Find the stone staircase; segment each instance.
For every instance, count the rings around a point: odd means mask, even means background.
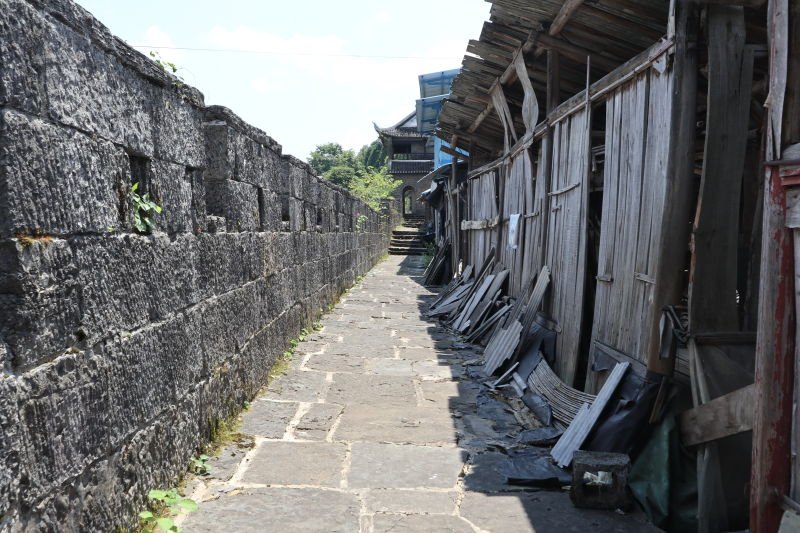
[[[389,251],[389,255],[422,255],[427,251],[420,230],[406,227],[404,227],[393,230],[390,242]]]
[[[424,225],[426,220],[424,216],[416,215],[403,215],[403,226],[409,228],[420,228]]]

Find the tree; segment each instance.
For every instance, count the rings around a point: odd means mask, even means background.
[[[386,163],[387,156],[382,143],[380,140],[375,140],[369,145],[365,145],[359,150],[357,158],[364,168],[379,168],[383,167]]]
[[[340,144],[336,143],[326,143],[318,146],[315,150],[311,152],[308,162],[318,175],[322,176],[334,167],[347,167],[356,168],[358,164],[355,153],[351,150],[344,150]]]
[[[368,145],[363,146],[356,155],[353,150],[344,150],[340,144],[332,142],[320,145],[309,155],[308,162],[317,173],[325,179],[349,190],[375,210],[380,209],[384,200],[391,198],[396,188],[400,185],[401,181],[394,179],[385,165],[386,155],[381,142],[377,140]]]
[[[376,210],[380,209],[384,201],[391,198],[394,192],[402,181],[394,179],[389,172],[387,167],[384,166],[378,169],[371,167],[364,172],[356,176],[350,183],[349,189],[353,194],[361,199],[371,207]]]
[[[326,171],[322,176],[323,178],[335,184],[349,189],[350,184],[359,173],[359,169],[348,166],[335,166]]]

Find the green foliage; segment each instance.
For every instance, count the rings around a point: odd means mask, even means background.
[[[380,209],[383,201],[390,198],[401,182],[393,179],[385,165],[386,161],[386,155],[381,142],[377,140],[368,145],[363,146],[356,155],[352,150],[344,150],[339,143],[327,143],[319,146],[310,154],[308,162],[320,176],[338,185],[346,188],[363,200],[374,209]]]
[[[152,60],[164,70],[169,73],[173,75],[182,81],[184,80],[178,73],[179,68],[177,66],[174,62],[167,61],[161,57],[159,53],[155,51],[150,51],[149,54]]]
[[[181,496],[176,488],[166,489],[167,490],[157,489],[152,490],[148,493],[149,505],[151,510],[139,512],[139,516],[143,531],[146,533],[167,532],[179,532],[179,528],[175,525],[173,517],[182,512],[191,512],[197,510],[198,506],[194,500]]]
[[[384,166],[388,158],[381,140],[375,140],[369,145],[362,146],[357,155],[358,161],[363,168],[379,168]]]
[[[308,162],[318,175],[322,176],[334,167],[339,167],[358,168],[358,162],[355,153],[351,150],[344,150],[340,144],[336,143],[327,143],[318,146],[309,156]]]
[[[137,182],[130,188],[130,195],[133,207],[134,223],[134,227],[137,232],[143,234],[149,234],[152,230],[153,223],[152,218],[152,213],[162,213],[162,208],[150,199],[149,194],[139,195],[137,191],[139,187],[139,182]]]
[[[362,214],[357,217],[355,227],[356,231],[359,232],[363,231],[368,217],[366,215]]]
[[[331,182],[342,187],[349,189],[351,184],[356,177],[358,177],[360,170],[356,168],[345,166],[334,166],[323,174],[322,177]]]
[[[212,471],[212,467],[207,463],[211,458],[207,455],[201,455],[198,457],[192,457],[190,464],[190,470],[195,474],[204,476],[209,475]]]
[[[379,210],[383,202],[391,197],[402,181],[394,179],[385,166],[379,169],[370,168],[364,173],[356,177],[351,183],[349,189],[354,195],[358,197],[375,210]]]

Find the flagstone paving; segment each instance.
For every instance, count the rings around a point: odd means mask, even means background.
[[[188,486],[194,499],[200,502],[199,510],[183,518],[182,529],[187,532],[443,532],[658,531],[637,515],[574,509],[565,491],[538,491],[507,485],[496,467],[504,461],[504,451],[517,445],[515,438],[528,421],[482,386],[474,364],[481,354],[461,343],[436,324],[420,316],[435,294],[420,285],[421,263],[418,257],[392,256],[370,272],[322,321],[324,328],[299,344],[287,373],[273,381],[242,416],[241,437],[212,460],[212,475],[193,479]]]

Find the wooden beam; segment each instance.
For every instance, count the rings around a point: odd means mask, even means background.
[[[571,17],[578,9],[583,4],[583,0],[566,0],[562,5],[555,19],[548,29],[548,34],[552,36],[558,35],[568,22]]]
[[[650,67],[660,57],[669,51],[674,45],[674,41],[666,39],[658,42],[621,65],[593,84],[590,89],[590,97],[593,102],[602,97],[608,92],[614,89]],[[549,114],[548,119],[551,123],[558,121],[571,114],[583,108],[585,103],[585,92],[581,91],[562,103]]]
[[[654,273],[655,283],[652,290],[652,309],[658,309],[681,302],[684,294],[684,276],[686,251],[690,233],[691,207],[695,190],[693,172],[694,142],[696,131],[697,60],[695,43],[697,38],[698,12],[691,4],[675,1],[676,19],[673,94],[670,143],[667,161],[667,181],[664,193],[664,207],[660,234],[654,244],[658,249],[656,257],[661,257]],[[652,333],[644,355],[649,370],[662,375],[672,375],[675,363],[674,358],[660,359],[660,327],[661,313],[653,313],[650,324],[644,324]]]
[[[710,5],[707,10],[708,30],[708,60],[707,131],[705,140],[703,168],[692,242],[692,263],[690,271],[689,312],[690,330],[694,332],[736,331],[739,324],[738,295],[739,213],[747,138],[753,68],[753,49],[745,49],[745,23],[744,8],[737,6]]]
[[[539,34],[535,36],[536,42],[539,47],[547,50],[554,49],[559,51],[566,57],[568,57],[579,63],[584,63],[587,56],[591,56],[593,65],[606,71],[611,71],[619,66],[617,62],[598,55],[592,51],[569,43],[563,40],[543,34]]]
[[[800,85],[797,81],[800,77],[800,2],[790,2],[788,46],[789,44],[788,65],[786,79],[795,81],[787,84],[784,105],[784,111],[782,132],[784,147],[795,144],[800,142],[800,103]]]
[[[756,390],[753,384],[702,404],[681,414],[680,419],[680,431],[683,444],[687,446],[692,446],[720,439],[732,435],[751,430],[753,426],[753,415]]]
[[[734,5],[746,7],[758,7],[764,4],[765,0],[692,0],[700,4],[721,5]]]
[[[757,389],[753,444],[750,501],[750,530],[756,532],[772,532],[778,529],[783,511],[775,494],[786,495],[790,487],[790,435],[794,418],[792,414],[796,333],[794,320],[795,272],[792,230],[786,229],[787,195],[781,177],[781,167],[767,165],[765,174],[762,225],[762,237],[755,372],[755,382]],[[770,38],[770,105],[765,123],[768,134],[763,146],[767,160],[780,159],[782,155],[779,130],[784,117],[782,100],[786,79],[786,55],[788,47],[788,0],[771,0],[768,12],[767,27]]]
[[[558,50],[552,49],[548,50],[547,61],[547,83],[546,112],[548,115],[558,104],[560,100],[560,59]]]
[[[457,151],[445,146],[441,146],[440,149],[443,152],[454,157],[454,158],[463,160],[468,162],[469,157]]]
[[[583,4],[583,0],[566,0],[560,9],[553,22],[548,29],[548,36],[554,36],[558,35],[568,22],[571,17],[578,9]],[[485,110],[481,112],[467,131],[470,133],[474,133],[492,110],[492,104],[490,103]],[[507,83],[515,73],[513,57],[502,76],[497,79],[490,90],[498,83],[502,83],[505,77]],[[515,54],[520,53],[526,54],[535,47],[535,43],[530,37],[521,45]],[[536,48],[535,57],[539,57],[546,50],[543,48]]]

